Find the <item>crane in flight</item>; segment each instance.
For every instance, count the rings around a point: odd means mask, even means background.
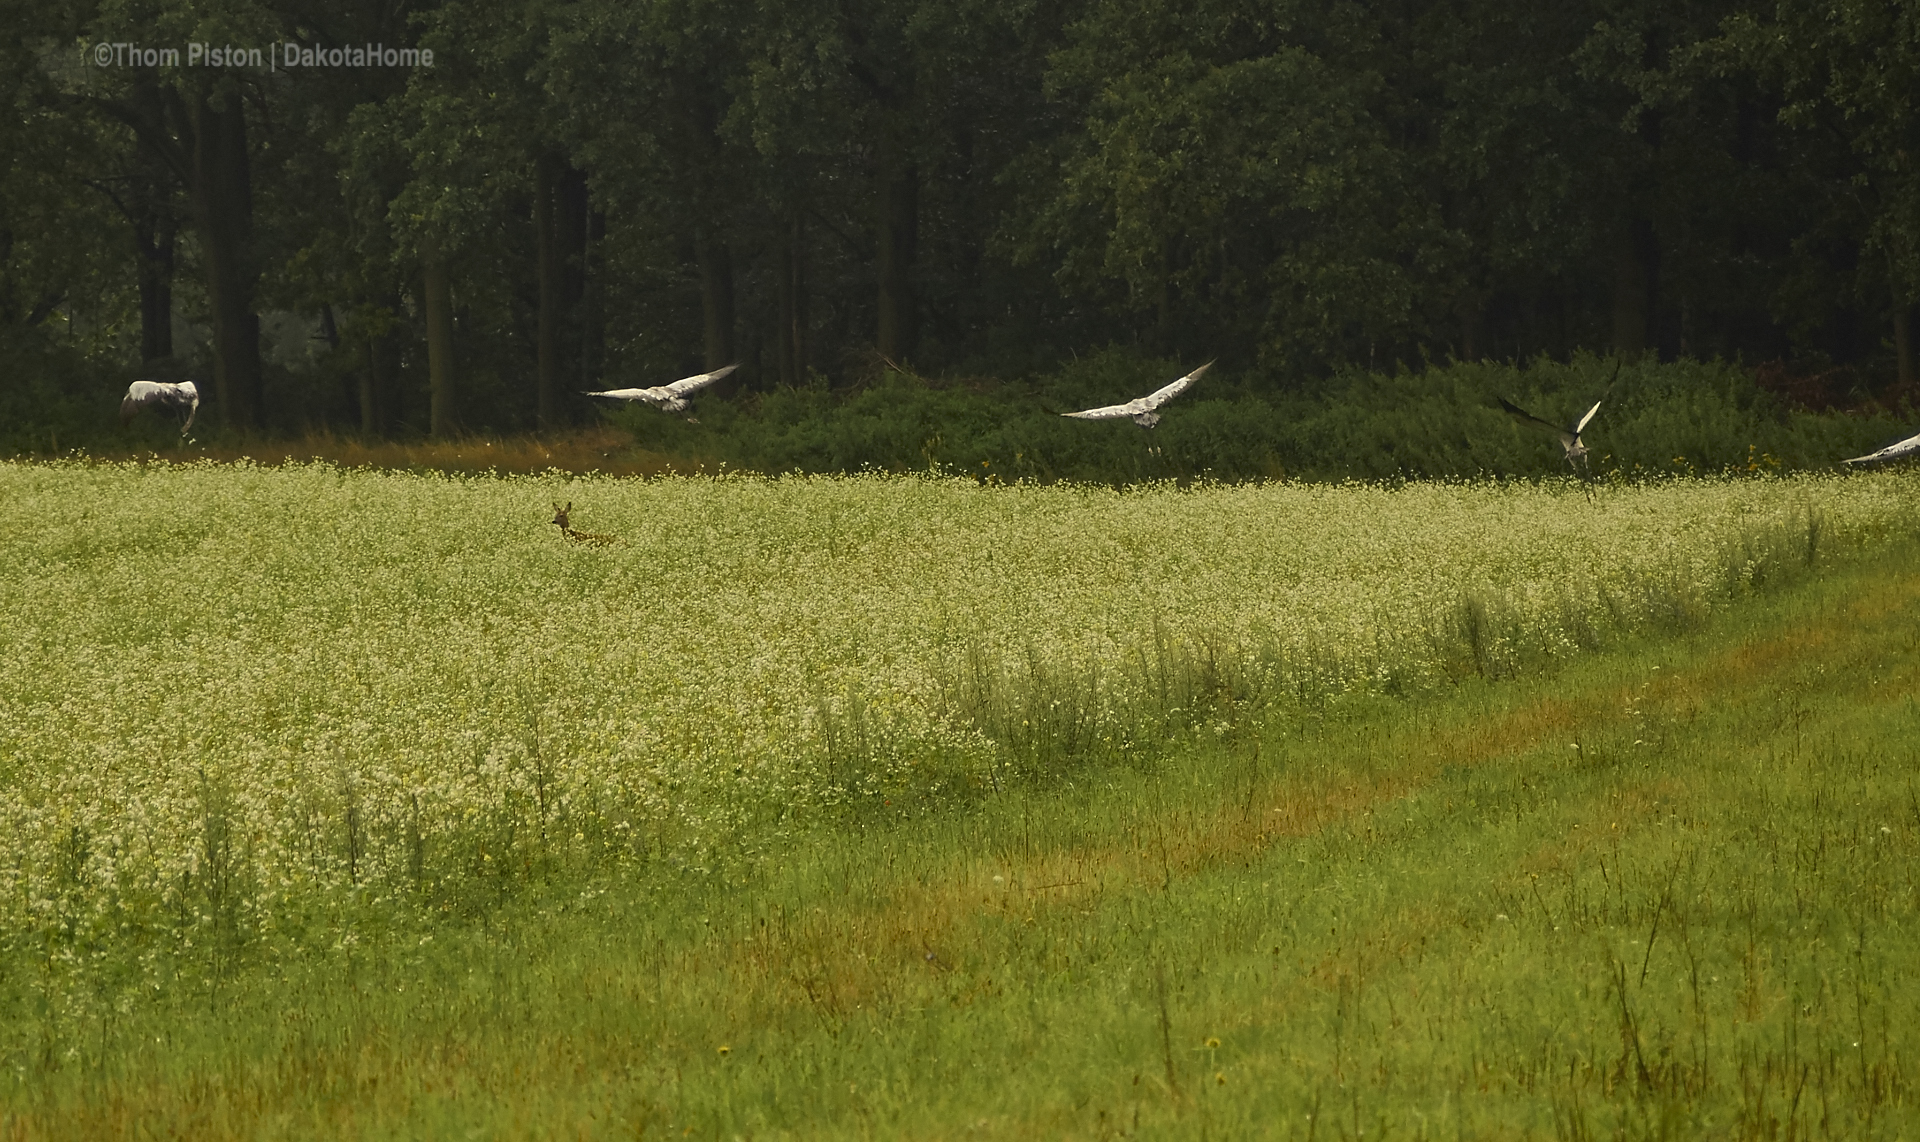
[[[1621,362],[1617,361],[1601,398],[1570,426],[1563,427],[1533,415],[1503,397],[1498,398],[1503,409],[1522,424],[1546,430],[1558,438],[1563,448],[1564,458],[1571,468],[1587,480],[1592,480],[1587,458],[1589,451],[1582,438],[1583,431],[1592,421],[1602,404],[1610,395],[1620,372]]]
[[[1848,459],[1843,462],[1849,465],[1898,459],[1920,454],[1920,435],[1916,435],[1889,445],[1867,455]]]
[[[129,420],[142,408],[155,407],[188,410],[180,435],[185,437],[197,412],[200,397],[196,384],[190,380],[176,383],[138,380],[131,383],[120,405],[120,417],[123,423]]]
[[[1160,420],[1159,408],[1189,388],[1214,362],[1209,362],[1153,392],[1125,403],[1059,414],[1068,417],[1091,420],[1129,418],[1144,428],[1152,429]]]
[[[585,393],[586,395],[630,402],[644,402],[669,413],[684,413],[690,408],[689,395],[733,373],[738,367],[737,363],[713,371],[684,378],[666,385],[643,388],[626,388]]]
[[[1564,428],[1530,413],[1502,397],[1498,399],[1504,410],[1523,424],[1549,431],[1558,438],[1563,448],[1565,461],[1585,478],[1590,476],[1587,460],[1589,450],[1582,440],[1582,433],[1594,417],[1603,401],[1597,401],[1587,412],[1571,425]]]

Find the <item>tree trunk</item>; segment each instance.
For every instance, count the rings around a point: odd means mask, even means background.
[[[154,141],[142,133],[136,135],[136,165],[129,207],[122,207],[134,227],[141,320],[141,358],[144,363],[173,356],[172,320],[172,282],[175,272],[175,246],[178,223],[172,196],[177,177]],[[137,97],[145,101],[145,114],[163,119],[164,111],[155,86],[147,83],[136,90]]]
[[[802,221],[796,213],[786,240],[779,244],[776,265],[778,280],[778,335],[776,339],[776,353],[780,383],[789,387],[797,387],[803,382],[808,363],[808,301],[806,292]]]
[[[145,217],[135,223],[138,258],[137,264],[141,319],[141,356],[143,362],[171,357],[173,353],[171,321],[172,309],[171,283],[174,272],[176,223],[170,211],[149,199],[144,206]]]
[[[882,170],[881,177],[877,267],[878,289],[876,346],[881,356],[904,367],[914,353],[917,331],[917,314],[912,279],[917,233],[918,170],[914,163],[908,162]]]
[[[604,283],[593,274],[591,260],[597,244],[605,239],[606,217],[603,212],[589,209],[584,172],[579,175],[579,200],[584,224],[578,250],[577,300],[575,304],[578,360],[576,370],[582,388],[596,388],[604,376],[605,340]]]
[[[792,241],[783,239],[775,243],[775,258],[776,310],[774,344],[775,352],[775,369],[778,381],[782,386],[791,387],[796,385],[798,372],[795,358],[793,332],[796,312],[794,282],[795,261]]]
[[[1153,351],[1159,354],[1169,356],[1173,354],[1173,268],[1172,238],[1163,239],[1160,252],[1160,262],[1155,299],[1155,321],[1153,333]]]
[[[731,251],[724,240],[712,237],[701,230],[695,234],[695,251],[701,277],[702,299],[704,368],[713,370],[734,362],[734,302]]]
[[[808,255],[803,220],[797,215],[793,221],[792,236],[793,249],[792,284],[793,313],[790,327],[794,361],[796,384],[805,381],[812,367],[812,306],[808,274],[810,262]]]
[[[1630,219],[1616,251],[1613,297],[1613,348],[1617,354],[1629,358],[1638,356],[1649,347],[1652,315],[1657,277],[1657,252],[1651,220],[1643,217]]]
[[[450,275],[445,255],[437,241],[430,239],[422,243],[423,275],[423,304],[429,357],[430,399],[429,434],[436,438],[447,438],[455,429],[455,407],[456,383]]]
[[[556,172],[553,199],[555,263],[558,284],[555,361],[561,388],[589,388],[596,373],[591,366],[587,309],[588,259],[593,220],[585,172],[563,163]]]
[[[389,431],[391,402],[397,365],[397,350],[392,333],[388,331],[368,337],[365,342],[366,361],[359,378],[359,400],[362,435],[370,439],[384,437]]]
[[[12,282],[13,274],[0,274],[0,326],[14,323],[17,310],[18,296]],[[12,230],[0,225],[0,267],[4,267],[10,261],[15,239]]]
[[[1893,327],[1896,358],[1897,379],[1901,386],[1912,385],[1915,376],[1911,330],[1912,305],[1904,300],[1896,300],[1893,310]]]
[[[566,421],[564,393],[570,382],[584,385],[587,380],[582,332],[590,217],[585,173],[548,153],[536,162],[535,212],[538,307],[536,396],[538,423],[545,429],[557,428]]]
[[[1650,109],[1640,115],[1636,134],[1645,151],[1624,168],[1629,173],[1625,224],[1615,251],[1615,276],[1613,292],[1613,349],[1619,356],[1635,357],[1654,347],[1655,321],[1659,276],[1659,253],[1651,213],[1651,204],[1657,200],[1659,189],[1659,157],[1663,148],[1664,121],[1661,111]],[[1656,67],[1663,57],[1657,26],[1642,44],[1648,67]]]
[[[215,387],[228,426],[250,429],[261,425],[261,360],[259,350],[259,321],[253,307],[258,271],[253,260],[251,225],[251,194],[244,112],[238,92],[230,90],[223,96],[192,102],[186,116],[190,126],[192,175],[190,189],[214,321]]]
[[[1461,298],[1456,311],[1460,322],[1460,346],[1459,359],[1463,361],[1478,361],[1482,355],[1482,337],[1481,332],[1484,322],[1485,309],[1479,294],[1473,293]]]
[[[362,434],[370,439],[389,435],[393,425],[402,341],[398,320],[401,304],[398,295],[389,295],[374,308],[373,321],[365,336],[366,361],[359,378],[359,402]]]
[[[541,429],[552,430],[559,425],[563,368],[561,360],[563,304],[561,293],[564,263],[557,225],[558,215],[556,204],[561,172],[559,159],[544,154],[536,161],[534,203],[538,297],[536,389],[537,423]]]

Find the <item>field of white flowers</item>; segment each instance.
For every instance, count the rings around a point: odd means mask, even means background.
[[[123,933],[265,933],[329,893],[438,893],[565,868],[713,865],[776,845],[783,833],[852,812],[890,812],[1065,776],[1091,760],[1124,758],[1169,732],[1223,730],[1232,710],[1277,703],[1312,706],[1351,689],[1405,692],[1542,665],[1642,628],[1690,621],[1769,577],[1920,527],[1920,480],[1896,474],[1602,486],[1591,499],[1568,485],[1001,487],[930,478],[454,478],[309,467],[0,464],[0,933],[76,949]],[[569,543],[549,521],[554,501],[572,501],[574,527],[619,537],[610,547]]]

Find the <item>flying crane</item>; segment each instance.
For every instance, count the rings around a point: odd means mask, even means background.
[[[158,407],[187,410],[187,417],[181,428],[181,437],[185,437],[197,412],[200,397],[195,383],[191,380],[175,383],[137,380],[131,383],[120,405],[120,418],[124,422],[130,419],[142,408]]]
[[[684,378],[666,385],[643,388],[627,388],[586,393],[586,395],[631,402],[644,402],[669,413],[682,413],[690,408],[690,394],[733,373],[738,367],[737,363],[709,372]]]
[[[1120,404],[1060,414],[1067,417],[1092,420],[1130,417],[1136,424],[1151,430],[1160,420],[1159,408],[1189,388],[1214,362],[1209,362],[1186,375],[1145,396]]]
[[[1845,460],[1846,465],[1891,460],[1920,454],[1920,435],[1915,435],[1884,447],[1870,454]]]

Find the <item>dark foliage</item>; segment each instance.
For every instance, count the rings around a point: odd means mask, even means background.
[[[1920,67],[1920,1],[1592,0],[1546,7],[1463,0],[1380,6],[1194,0],[1032,5],[1001,0],[523,0],[505,10],[450,0],[317,7],[300,0],[91,0],[57,10],[9,2],[0,28],[0,343],[16,347],[0,380],[6,448],[88,439],[108,391],[162,359],[205,380],[207,434],[346,430],[370,437],[562,429],[594,418],[581,390],[657,383],[738,360],[728,398],[751,407],[684,440],[754,467],[987,466],[1012,476],[1537,471],[1481,406],[1505,376],[1491,365],[1429,370],[1429,360],[1561,362],[1530,368],[1535,400],[1574,395],[1592,359],[1773,361],[1775,403],[1727,367],[1629,365],[1614,422],[1614,465],[1730,464],[1801,404],[1845,410],[1890,407],[1916,393],[1912,320],[1920,285],[1920,122],[1910,99]],[[1162,361],[1219,358],[1221,370],[1145,452],[1115,426],[1102,438],[1043,411],[1163,377]],[[432,51],[421,59],[208,67],[185,54],[210,42],[266,52]],[[870,378],[901,372],[937,379],[932,388]]]

